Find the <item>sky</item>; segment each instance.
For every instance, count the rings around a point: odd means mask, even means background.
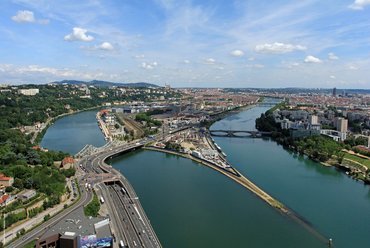
[[[94,79],[118,82],[149,82],[161,85],[168,84],[174,87],[258,87],[273,88],[277,87],[336,88],[370,88],[370,0],[205,0],[40,0],[0,0],[0,83],[46,83],[54,81],[72,79],[89,81]]]

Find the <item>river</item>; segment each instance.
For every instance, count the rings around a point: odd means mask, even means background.
[[[86,144],[90,144],[96,146],[94,147],[99,147],[105,144],[104,137],[97,124],[96,116],[97,110],[90,111],[86,111],[66,116],[62,118],[56,120],[54,124],[48,128],[41,142],[41,146],[53,150],[67,152],[71,154],[75,154],[83,148]]]
[[[327,247],[324,243],[297,223],[266,204],[249,191],[222,175],[206,167],[176,156],[149,151],[140,151],[124,155],[111,161],[113,166],[123,172],[132,184],[162,244],[167,247]],[[235,138],[214,138],[226,153],[231,164],[267,192],[292,209],[325,236],[333,238],[335,247],[368,247],[370,243],[370,214],[370,197],[369,188],[347,177],[333,168],[326,168],[314,162],[285,150],[269,139]],[[104,140],[96,124],[94,111],[90,111],[66,117],[56,121],[55,125],[48,129],[42,142],[43,147],[75,153],[87,143],[97,146],[103,144]],[[257,107],[228,117],[214,124],[211,128],[218,129],[254,129],[254,121],[262,112],[267,111],[267,107]]]

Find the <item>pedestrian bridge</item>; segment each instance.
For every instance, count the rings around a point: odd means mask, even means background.
[[[271,132],[254,131],[244,130],[210,130],[210,134],[213,136],[226,137],[251,137],[256,138],[254,137],[270,136],[271,134]]]

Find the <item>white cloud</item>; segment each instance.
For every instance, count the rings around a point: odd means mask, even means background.
[[[11,17],[12,20],[19,23],[33,23],[46,24],[50,23],[48,19],[36,19],[33,12],[28,10],[19,10],[16,15]]]
[[[348,7],[354,10],[363,10],[365,6],[370,5],[370,0],[356,0],[352,3],[354,4],[349,5]]]
[[[255,68],[260,69],[266,67],[262,64],[248,64],[244,67],[251,68]]]
[[[158,63],[156,62],[149,63],[147,62],[142,62],[140,67],[147,70],[151,70],[158,66]]]
[[[262,53],[266,53],[281,54],[296,51],[302,51],[308,49],[304,46],[300,45],[287,44],[275,42],[275,43],[270,44],[266,43],[264,44],[256,45],[255,50],[257,52]]]
[[[349,65],[348,68],[348,69],[353,70],[358,70],[359,68],[357,66],[353,65]]]
[[[94,40],[94,37],[90,35],[87,35],[87,30],[82,28],[76,27],[74,27],[72,33],[65,36],[64,39],[66,41],[81,41],[88,42]]]
[[[110,51],[114,50],[114,48],[112,44],[108,42],[104,42],[97,47],[102,50]]]
[[[190,61],[186,59],[182,61],[184,62],[182,63],[189,64],[190,64]]]
[[[135,59],[144,59],[145,57],[145,55],[144,54],[141,54],[133,56]]]
[[[249,56],[248,61],[254,61],[256,59],[254,57],[250,57]]]
[[[203,62],[206,64],[212,65],[216,63],[216,60],[212,58],[208,58]]]
[[[236,57],[240,57],[244,56],[244,52],[241,50],[235,50],[231,51],[230,55],[231,53],[231,55]]]
[[[21,23],[26,23],[24,22],[32,23],[36,21],[34,15],[35,14],[31,11],[25,10],[20,10],[22,11],[18,11],[16,15],[11,18],[13,21]]]
[[[337,60],[340,58],[337,56],[333,53],[328,53],[328,59],[331,60]]]
[[[333,75],[331,75],[330,77],[331,79],[335,79],[337,78]]]
[[[45,79],[45,77],[52,76],[53,79],[56,80],[60,78],[67,78],[65,77],[73,78],[90,79],[97,78],[102,73],[93,73],[77,71],[72,69],[64,68],[62,69],[50,67],[46,67],[38,65],[18,66],[7,64],[0,64],[0,72],[7,73],[8,75],[19,76],[21,75],[26,78],[26,82],[29,77],[35,76],[39,76]]]
[[[32,11],[26,10],[19,10],[15,16],[12,16],[12,20],[16,22],[29,22],[31,23],[36,21]]]
[[[318,58],[311,55],[307,56],[304,60],[305,63],[322,63],[322,61]]]

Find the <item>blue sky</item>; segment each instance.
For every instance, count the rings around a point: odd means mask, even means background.
[[[144,81],[162,84],[168,83],[176,87],[307,87],[370,88],[370,0],[273,0],[205,0],[199,1],[149,0],[0,0],[0,83],[46,83],[51,81],[68,79],[91,80],[95,79],[119,82],[135,82]]]

